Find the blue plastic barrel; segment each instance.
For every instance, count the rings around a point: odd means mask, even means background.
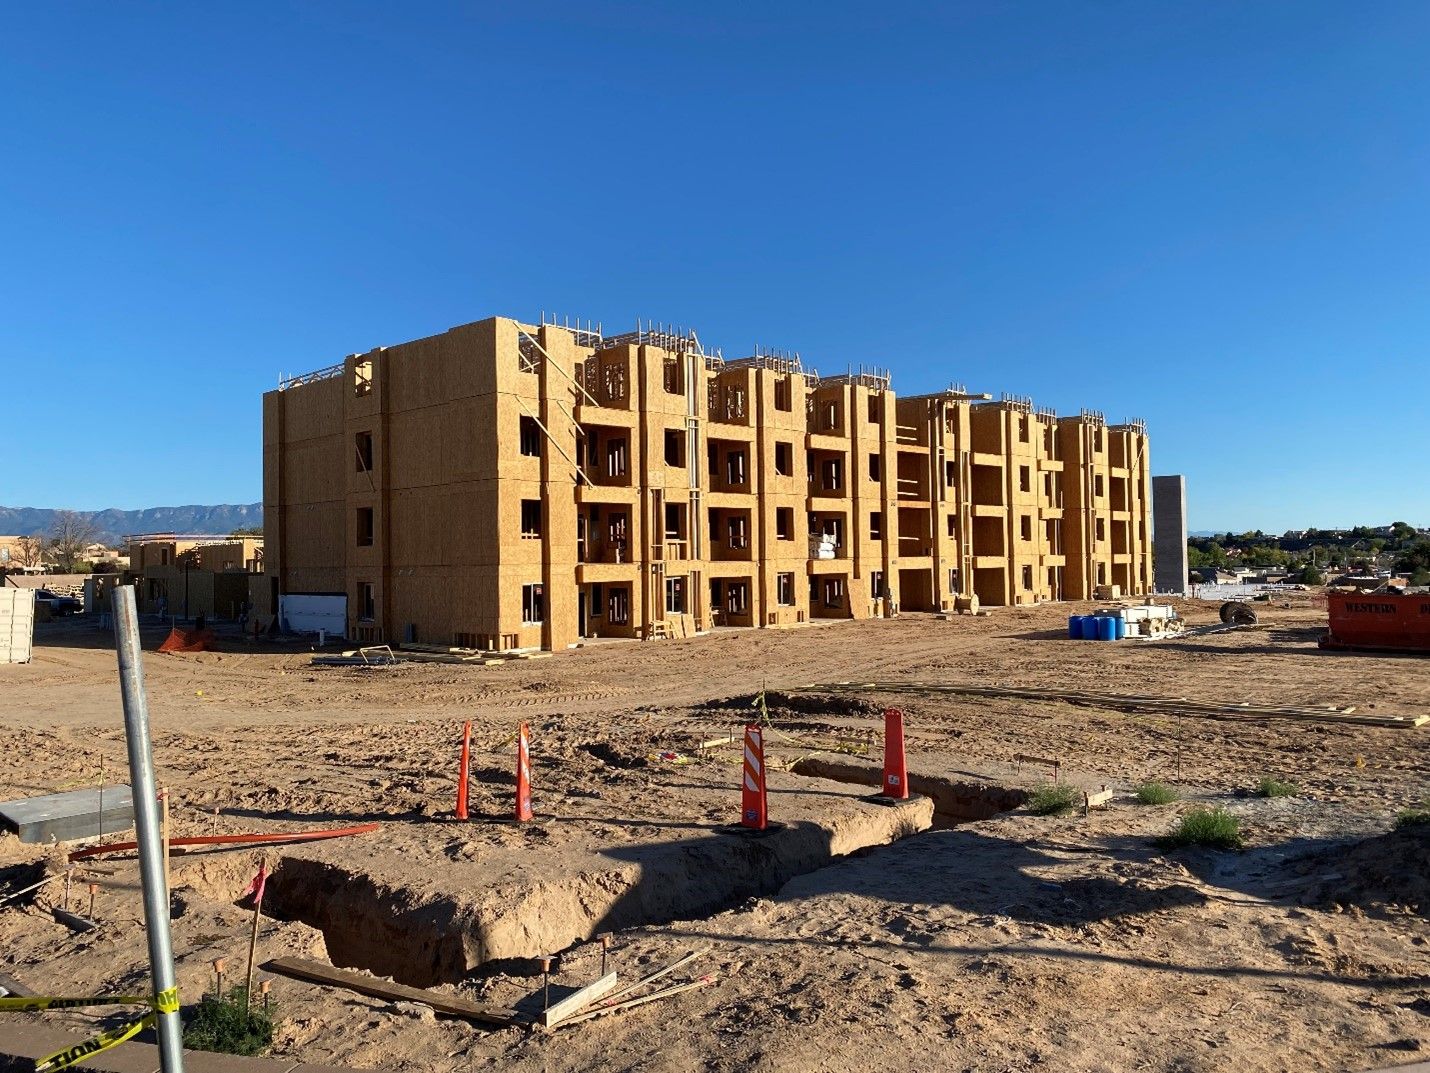
[[[1116,639],[1116,619],[1109,615],[1095,616],[1096,639],[1102,641],[1112,641]]]
[[[1116,614],[1112,616],[1115,627],[1114,640],[1120,640],[1124,639],[1127,633],[1127,624],[1125,618],[1120,614]]]
[[[1082,635],[1082,630],[1080,620],[1082,616],[1074,615],[1068,617],[1068,637],[1071,639],[1081,639]]]
[[[1095,640],[1097,636],[1095,616],[1087,615],[1076,616],[1078,621],[1079,635],[1079,639]]]

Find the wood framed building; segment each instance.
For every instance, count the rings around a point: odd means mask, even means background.
[[[363,641],[418,641],[495,649],[562,648],[584,637],[682,635],[720,626],[779,627],[821,618],[865,618],[901,610],[948,611],[959,594],[996,606],[1092,596],[1097,585],[1117,586],[1124,595],[1150,591],[1148,440],[1140,423],[1111,427],[1093,411],[1060,419],[1017,398],[994,402],[956,390],[899,399],[878,371],[821,378],[792,357],[763,354],[732,361],[705,351],[693,333],[645,329],[612,338],[591,330],[492,318],[286,380],[264,396],[265,567],[281,593],[345,595],[351,637]]]

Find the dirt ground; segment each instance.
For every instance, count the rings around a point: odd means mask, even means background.
[[[482,1029],[425,1009],[274,978],[281,1018],[276,1054],[311,1062],[399,1070],[867,1070],[870,1066],[962,1070],[1360,1070],[1430,1058],[1430,852],[1424,827],[1388,833],[1396,812],[1430,795],[1429,732],[1314,722],[1139,714],[1066,704],[895,692],[854,697],[798,690],[836,681],[1030,685],[1220,701],[1352,706],[1375,715],[1430,712],[1424,660],[1324,653],[1314,643],[1325,614],[1306,599],[1262,609],[1260,628],[1155,643],[1066,641],[1067,604],[940,621],[924,615],[781,631],[726,631],[686,641],[614,643],[492,667],[409,665],[374,671],[311,668],[306,646],[255,648],[235,638],[216,653],[145,657],[160,782],[172,788],[175,836],[381,823],[377,833],[269,853],[275,871],[261,954],[330,959],[503,1007],[533,1001],[532,956],[559,953],[556,987],[584,983],[600,973],[593,933],[614,931],[610,966],[631,980],[696,948],[709,951],[675,982],[713,974],[712,985],[553,1033]],[[125,746],[111,638],[81,619],[42,626],[33,665],[0,667],[4,799],[94,785],[102,758],[107,781],[125,780]],[[134,862],[125,856],[98,862],[97,931],[75,936],[49,917],[61,884],[0,911],[0,968],[45,994],[143,987],[146,961]],[[1044,777],[1016,755],[1057,757],[1074,786],[1115,790],[1108,808],[1053,819],[1018,810],[969,824],[947,815],[899,817],[861,800],[868,789],[780,770],[811,755],[877,764],[883,705],[906,711],[910,772],[990,795],[1027,793]],[[211,982],[210,959],[242,964],[251,914],[234,905],[259,856],[247,849],[176,857],[174,930],[181,994],[190,1003]],[[747,841],[725,828],[738,819],[739,750],[695,746],[746,722],[761,688],[770,694],[771,817],[789,826],[769,841]],[[1159,850],[1154,843],[1190,806],[1221,804],[1242,819],[1246,851]],[[506,822],[513,796],[513,731],[531,724],[537,821],[521,827]],[[0,881],[7,890],[62,865],[64,849],[26,846],[0,837]],[[473,823],[451,820],[460,722],[473,720]],[[1183,800],[1161,808],[1137,805],[1129,790],[1149,777],[1176,784]],[[1296,782],[1296,796],[1266,800],[1250,793],[1263,775]],[[106,1019],[70,1011],[43,1016],[86,1033]],[[1216,605],[1184,604],[1193,625],[1216,621]]]

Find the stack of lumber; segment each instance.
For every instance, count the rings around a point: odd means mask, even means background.
[[[1174,715],[1190,715],[1207,718],[1258,721],[1275,718],[1319,722],[1335,722],[1371,727],[1411,729],[1430,723],[1430,715],[1405,716],[1382,714],[1359,714],[1355,707],[1267,705],[1263,704],[1198,701],[1183,697],[1157,697],[1051,688],[904,682],[839,683],[815,684],[789,691],[806,693],[893,692],[928,693],[988,698],[1062,702],[1116,710],[1152,712]]]

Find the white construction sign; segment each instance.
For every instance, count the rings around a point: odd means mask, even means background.
[[[0,663],[29,663],[32,657],[34,620],[35,590],[8,587],[0,588]]]

